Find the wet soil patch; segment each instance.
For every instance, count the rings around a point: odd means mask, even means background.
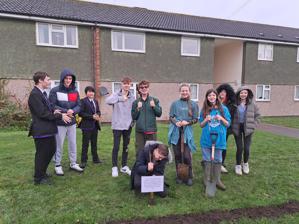
[[[111,222],[108,224],[158,224],[187,224],[202,223],[217,224],[223,221],[236,221],[242,218],[257,219],[266,218],[273,219],[278,218],[284,215],[290,214],[299,213],[299,201],[290,201],[283,204],[277,205],[260,207],[248,208],[244,208],[229,210],[217,210],[204,213],[193,214],[183,215],[178,215],[168,216],[150,219],[135,219],[137,220]]]

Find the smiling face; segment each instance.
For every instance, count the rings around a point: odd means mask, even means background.
[[[216,93],[212,92],[208,94],[207,98],[208,102],[210,102],[213,106],[216,102],[217,97]]]
[[[142,96],[148,95],[149,91],[149,86],[147,85],[142,85],[144,84],[141,85],[138,87],[139,91],[141,94],[142,95],[144,95]]]
[[[188,86],[182,86],[180,89],[180,96],[182,99],[186,99],[190,97],[190,90]]]
[[[64,86],[68,88],[69,86],[70,88],[71,83],[72,85],[73,77],[71,75],[67,75],[66,77],[65,75],[64,82]]]
[[[227,94],[226,90],[222,90],[219,94],[219,98],[221,102],[224,102],[226,100]]]
[[[123,91],[128,92],[130,89],[131,83],[129,82],[122,82],[122,90],[125,90]]]
[[[248,95],[248,90],[242,90],[240,93],[240,99],[243,101],[247,99]]]

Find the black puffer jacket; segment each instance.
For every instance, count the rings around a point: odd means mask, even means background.
[[[236,95],[234,90],[231,85],[230,85],[227,83],[223,84],[219,85],[216,90],[219,95],[221,91],[225,90],[227,94],[227,98],[225,103],[223,103],[228,109],[231,116],[231,120],[233,123],[234,114],[237,107],[236,104]],[[227,130],[227,135],[232,134],[232,125],[230,125],[230,126]]]

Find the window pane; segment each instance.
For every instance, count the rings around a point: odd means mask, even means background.
[[[76,27],[74,26],[66,26],[66,31],[67,45],[71,45],[75,46],[76,44]]]
[[[272,60],[273,56],[273,49],[272,45],[266,45],[265,52],[265,59],[270,60]]]
[[[121,49],[119,50],[123,49],[122,42],[122,34],[121,32],[117,32],[113,31],[112,34],[112,45],[113,47],[111,48],[116,49]]]
[[[265,45],[263,44],[259,44],[258,47],[258,59],[264,59],[265,57]]]
[[[264,93],[264,99],[269,100],[270,98],[270,91],[269,90],[265,90]]]
[[[52,32],[52,44],[54,45],[58,45],[63,46],[64,44],[64,33],[58,32]]]
[[[299,99],[299,86],[296,86],[295,89],[295,99]]]
[[[198,43],[199,41],[196,39],[182,38],[182,52],[183,54],[187,54],[198,55],[199,53],[198,48],[199,50]]]
[[[52,30],[61,31],[63,31],[63,25],[52,24]]]
[[[121,88],[121,83],[117,82],[117,84],[115,81],[114,86],[114,92],[116,92],[120,90]]]
[[[49,28],[48,24],[43,24],[39,23],[38,26],[38,36],[39,40],[38,42],[40,43],[49,44]]]
[[[190,85],[191,91],[191,99],[197,99],[198,98],[197,89],[197,85]]]
[[[143,45],[144,41],[144,36],[143,34],[129,33],[124,33],[124,39],[125,49],[130,50],[134,50],[143,51],[144,49]]]
[[[257,86],[257,99],[263,99],[263,86]]]

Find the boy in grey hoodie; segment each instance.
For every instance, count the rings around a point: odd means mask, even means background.
[[[131,110],[133,102],[135,99],[130,90],[131,82],[131,78],[125,77],[122,81],[122,85],[121,89],[112,94],[106,98],[105,102],[109,105],[113,106],[112,121],[113,138],[112,163],[112,177],[118,177],[118,153],[120,144],[121,136],[123,136],[123,142],[122,163],[122,167],[120,171],[129,175],[131,175],[131,169],[127,166],[128,150],[128,145],[130,141],[130,136],[132,127],[132,123]]]

